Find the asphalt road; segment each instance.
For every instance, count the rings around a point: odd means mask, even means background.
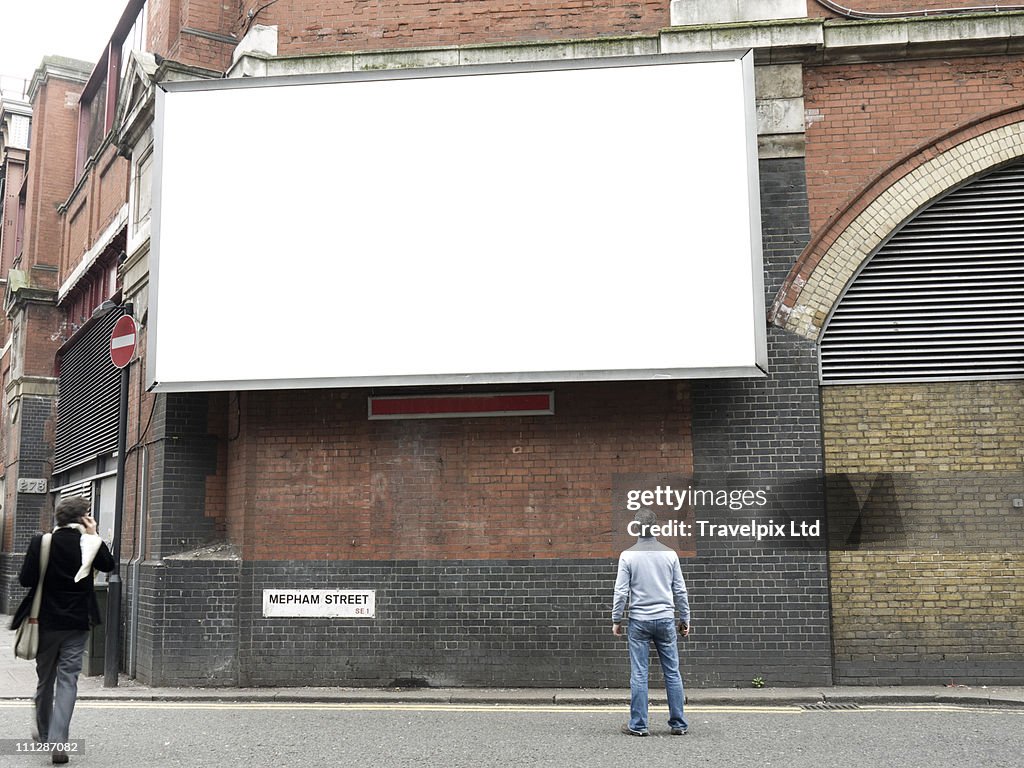
[[[794,707],[734,708],[690,707],[687,712],[692,731],[685,737],[668,736],[665,710],[652,710],[652,738],[630,738],[617,732],[627,715],[621,708],[422,705],[267,704],[80,701],[72,725],[72,738],[85,740],[85,755],[72,757],[71,765],[116,768],[192,766],[277,768],[317,765],[366,766],[428,766],[480,768],[491,766],[641,766],[827,768],[831,766],[878,768],[1021,768],[1024,764],[1024,710],[940,705],[866,706],[859,710],[807,711]],[[0,740],[27,737],[31,710],[25,702],[0,702]],[[13,754],[6,740],[0,766],[43,766],[51,763],[44,755]]]

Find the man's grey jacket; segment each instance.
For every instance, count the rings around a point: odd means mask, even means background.
[[[620,622],[628,600],[631,620],[673,619],[678,609],[679,620],[690,625],[690,613],[687,591],[676,552],[653,537],[641,537],[634,546],[622,552],[619,559],[612,611],[612,622]]]

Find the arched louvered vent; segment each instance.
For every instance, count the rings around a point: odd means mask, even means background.
[[[822,383],[845,383],[869,381],[1012,378],[1024,376],[1024,162],[1018,162],[979,178],[936,200],[910,220],[878,250],[851,283],[823,332],[820,346]]]
[[[61,355],[58,384],[57,417],[53,474],[57,474],[82,462],[116,450],[120,383],[120,373],[110,359],[110,339],[113,327],[122,312],[114,310],[87,329],[71,348]]]

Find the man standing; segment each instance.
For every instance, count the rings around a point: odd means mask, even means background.
[[[658,518],[652,510],[643,508],[637,514],[629,529],[639,534],[637,544],[620,554],[612,611],[612,633],[620,637],[623,633],[621,622],[628,597],[630,614],[627,634],[631,666],[631,698],[630,721],[620,729],[628,736],[648,736],[648,687],[650,643],[654,642],[664,676],[669,708],[669,726],[671,735],[686,735],[688,728],[683,712],[684,696],[677,645],[676,609],[679,614],[678,632],[685,637],[689,634],[690,616],[688,597],[677,553],[659,542],[651,531]]]

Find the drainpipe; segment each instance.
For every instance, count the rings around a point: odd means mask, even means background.
[[[130,678],[136,678],[140,583],[140,573],[147,533],[148,511],[147,481],[148,475],[148,447],[143,447],[141,458],[141,477],[137,485],[139,502],[138,507],[139,512],[136,522],[136,538],[134,555],[129,564],[129,571],[131,575],[131,610],[128,643],[127,671]]]

